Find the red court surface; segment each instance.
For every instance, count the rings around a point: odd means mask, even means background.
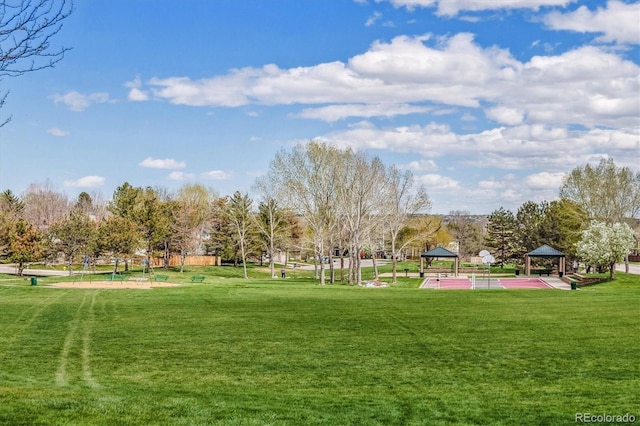
[[[537,278],[491,278],[490,282],[482,278],[476,278],[475,289],[552,289],[553,287],[549,285],[542,280]],[[471,279],[465,278],[428,278],[420,288],[427,289],[458,290],[461,289],[474,289]]]

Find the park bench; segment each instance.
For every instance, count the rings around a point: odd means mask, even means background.
[[[125,276],[122,274],[110,274],[108,275],[107,276],[107,281],[121,281],[125,280]]]
[[[552,270],[548,269],[539,269],[532,272],[539,275],[540,277],[544,274],[545,275],[550,276]]]
[[[192,276],[191,278],[191,282],[203,282],[205,279],[205,277],[203,276]]]
[[[168,275],[155,275],[156,282],[157,281],[161,281],[165,282],[168,281]]]

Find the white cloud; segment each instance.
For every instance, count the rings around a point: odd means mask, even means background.
[[[566,30],[584,33],[599,33],[603,34],[598,40],[605,42],[640,44],[640,2],[630,3],[625,3],[621,1],[609,0],[605,9],[600,7],[593,11],[589,10],[587,6],[581,6],[573,12],[563,13],[556,11],[547,14],[544,18],[545,24],[554,30]]]
[[[136,76],[134,80],[125,83],[124,86],[131,89],[128,95],[128,99],[131,101],[145,101],[149,100],[149,94],[141,89],[142,83],[140,76]]]
[[[147,93],[137,88],[132,88],[129,93],[127,98],[131,101],[145,101],[149,100],[149,97]]]
[[[352,128],[329,133],[316,139],[341,147],[350,147],[356,150],[374,149],[393,152],[414,154],[426,159],[448,156],[449,160],[456,157],[467,166],[472,166],[485,169],[524,170],[543,168],[550,172],[557,172],[569,170],[588,161],[595,155],[607,153],[616,159],[617,163],[637,168],[636,162],[640,151],[640,129],[598,129],[570,131],[566,128],[540,125],[523,125],[512,127],[500,127],[476,133],[456,134],[448,126],[434,123],[424,126],[396,127],[378,127],[368,122],[362,122]]]
[[[557,190],[561,186],[565,173],[558,172],[558,173],[541,172],[527,176],[525,181],[528,186],[533,189],[552,189]]]
[[[331,105],[324,107],[303,109],[296,117],[311,119],[319,119],[328,122],[332,122],[351,117],[361,117],[365,118],[376,117],[392,117],[402,115],[417,113],[425,113],[431,110],[431,108],[406,104],[345,104],[341,105]]]
[[[537,10],[541,7],[546,6],[564,6],[577,0],[388,0],[396,7],[405,7],[410,10],[420,7],[437,7],[437,14],[450,16],[455,15],[462,11],[477,11],[507,9],[530,9]]]
[[[417,160],[403,165],[399,166],[399,168],[408,170],[421,172],[428,171],[437,171],[439,168],[433,160]]]
[[[47,133],[51,134],[51,135],[59,137],[63,137],[69,135],[70,132],[68,131],[57,128],[51,128],[47,130]]]
[[[457,189],[461,186],[459,182],[451,178],[437,174],[426,174],[417,177],[418,182],[425,185],[428,191],[437,192],[447,190]]]
[[[367,122],[361,122],[349,129],[335,132],[319,138],[331,144],[342,147],[351,147],[357,150],[376,149],[403,153],[414,152],[429,158],[439,156],[450,149],[454,149],[457,142],[457,137],[447,126],[434,123],[423,126],[396,127],[385,129],[380,129]]]
[[[108,93],[98,92],[100,93],[83,94],[76,91],[71,91],[63,95],[57,94],[52,95],[51,98],[56,103],[64,103],[70,110],[78,112],[83,111],[93,104],[110,103],[114,103],[115,101],[111,99]]]
[[[196,175],[192,173],[188,173],[177,171],[175,171],[170,173],[168,177],[169,177],[170,180],[179,180],[177,181],[184,180],[193,179],[197,176]]]
[[[486,111],[487,117],[498,122],[503,124],[514,125],[521,124],[524,119],[522,112],[517,110],[501,106],[491,108]]]
[[[374,25],[380,18],[381,20],[382,15],[380,12],[376,11],[374,11],[374,12],[367,20],[365,24],[367,27]]]
[[[192,81],[189,77],[155,78],[148,81],[154,96],[172,103],[196,106],[222,106],[233,107],[249,105],[329,104],[321,107],[304,109],[298,116],[333,121],[352,116],[368,117],[396,115],[415,112],[426,112],[417,103],[434,103],[433,113],[448,107],[486,108],[489,116],[504,124],[541,123],[564,126],[572,125],[637,128],[640,109],[637,94],[640,90],[640,66],[602,48],[585,46],[556,55],[535,56],[526,62],[517,61],[508,50],[495,47],[483,48],[475,43],[473,35],[463,33],[434,40],[428,35],[416,37],[399,36],[388,42],[376,42],[365,52],[345,62],[324,63],[313,66],[281,69],[274,65],[230,71],[227,75]]]
[[[104,185],[106,178],[99,176],[86,176],[76,180],[64,180],[64,186],[68,187],[83,188],[87,188],[96,187]]]
[[[485,190],[492,190],[501,189],[505,187],[506,183],[502,181],[498,181],[494,179],[490,179],[488,180],[482,180],[478,182],[478,187],[479,187]]]
[[[231,174],[228,173],[224,171],[218,170],[214,170],[206,172],[205,172],[199,175],[203,178],[211,180],[226,180],[231,178]]]
[[[156,159],[149,157],[139,163],[140,166],[149,168],[168,169],[178,169],[186,167],[186,163],[183,161],[177,161],[174,159]]]

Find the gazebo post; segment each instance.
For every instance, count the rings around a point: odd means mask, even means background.
[[[525,276],[530,276],[531,265],[530,260],[530,256],[527,254],[525,257]]]

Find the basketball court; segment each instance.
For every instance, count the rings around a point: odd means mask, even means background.
[[[561,288],[565,289],[566,284],[558,286],[546,282],[547,280],[540,278],[498,278],[476,277],[469,278],[461,277],[454,278],[444,277],[427,277],[420,287],[421,289],[452,290],[492,289],[548,289]]]

